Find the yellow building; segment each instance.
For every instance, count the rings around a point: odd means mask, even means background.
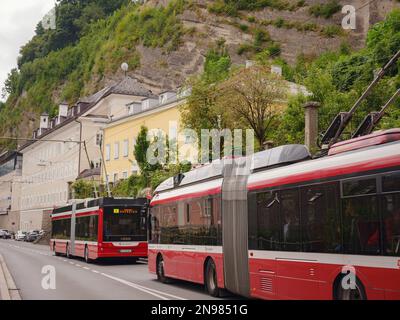
[[[171,124],[179,132],[180,124],[180,113],[179,109],[186,101],[186,93],[177,94],[176,92],[168,91],[162,93],[158,96],[146,98],[139,102],[133,102],[126,105],[126,111],[125,115],[113,119],[103,130],[103,150],[105,166],[105,170],[103,170],[103,179],[106,181],[105,171],[107,173],[108,181],[114,183],[119,180],[128,178],[130,175],[139,173],[139,169],[134,156],[134,149],[137,137],[142,126],[146,126],[149,130],[160,129],[168,135],[171,129]]]

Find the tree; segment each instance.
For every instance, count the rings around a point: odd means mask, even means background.
[[[216,49],[211,50],[207,53],[204,67],[204,71],[202,75],[189,80],[189,85],[193,90],[186,103],[181,109],[182,122],[184,127],[195,130],[200,137],[201,129],[229,128],[233,128],[232,118],[229,111],[222,109],[215,103],[218,95],[217,84],[229,77],[231,62],[230,58],[221,42]]]
[[[147,149],[149,148],[150,144],[150,143],[147,139],[148,132],[148,128],[144,126],[142,126],[136,140],[136,142],[134,150],[134,155],[137,162],[141,171],[142,172],[146,171],[148,165],[147,160]]]
[[[94,187],[92,182],[90,182],[83,180],[78,180],[72,184],[72,188],[74,193],[74,198],[77,199],[81,199],[92,198],[94,194]]]
[[[286,82],[279,76],[271,73],[269,67],[256,65],[248,68],[242,68],[236,71],[230,78],[219,85],[219,90],[217,102],[223,109],[231,111],[235,119],[241,119],[247,127],[251,127],[254,131],[260,147],[262,147],[266,141],[270,129],[281,113],[281,109],[280,104],[287,99],[288,93]]]

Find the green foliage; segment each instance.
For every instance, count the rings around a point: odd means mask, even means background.
[[[310,7],[309,10],[310,15],[312,15],[316,17],[323,17],[327,19],[333,16],[333,15],[341,10],[341,6],[338,0],[329,0],[328,3],[324,4],[317,4]]]
[[[212,83],[217,82],[225,78],[228,74],[231,65],[231,61],[230,57],[224,49],[225,48],[221,48],[214,49],[207,52],[206,58],[204,66],[204,72],[202,76],[203,80],[208,83]]]
[[[140,175],[132,175],[127,179],[119,181],[116,185],[114,185],[111,191],[113,196],[118,197],[137,197],[141,190],[142,190],[147,187],[146,186],[146,181],[144,176]]]
[[[224,14],[230,16],[237,16],[240,10],[245,10],[250,11],[259,10],[263,8],[268,7],[279,10],[295,10],[299,6],[304,5],[300,2],[292,6],[288,1],[282,0],[218,0],[212,2],[208,7],[209,12],[217,14]]]
[[[329,25],[327,26],[326,26],[321,30],[321,34],[325,36],[326,37],[332,38],[336,36],[342,35],[343,34],[343,30],[340,26],[336,25]]]
[[[72,188],[74,196],[72,196],[76,199],[80,199],[93,198],[94,196],[94,187],[93,183],[88,181],[82,180],[78,180],[72,184]],[[98,185],[96,185],[97,190],[99,190]]]
[[[147,139],[148,132],[148,128],[144,126],[142,126],[136,140],[136,142],[134,150],[134,155],[139,167],[142,172],[146,171],[147,167],[148,167],[147,156],[147,151],[150,145],[150,143]]]
[[[189,80],[189,84],[192,88],[192,92],[188,99],[187,103],[181,108],[182,122],[183,127],[195,130],[200,137],[201,129],[209,129],[218,128],[220,124],[223,128],[228,127],[224,121],[223,113],[225,112],[229,113],[229,110],[227,110],[219,112],[215,107],[215,101],[218,93],[216,87],[217,84],[228,78],[231,66],[231,59],[222,46],[209,51],[206,56],[204,71],[202,75],[193,78]]]
[[[112,1],[98,0],[80,0],[76,1],[62,0],[56,4],[56,29],[44,30],[40,23],[36,29],[36,34],[31,41],[21,48],[20,55],[18,62],[19,67],[26,63],[47,55],[52,51],[56,51],[76,43],[82,35],[87,32],[91,23],[98,20],[106,18],[116,10],[129,3],[129,0],[116,0]]]

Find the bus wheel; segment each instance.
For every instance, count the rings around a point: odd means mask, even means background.
[[[367,300],[367,298],[364,287],[361,282],[357,277],[355,287],[354,289],[348,288],[350,289],[344,289],[342,285],[342,281],[343,277],[339,277],[337,281],[336,282],[334,294],[334,299],[337,300]]]
[[[164,265],[163,257],[160,255],[157,260],[157,278],[160,282],[164,283],[168,283],[168,278],[165,276]]]
[[[211,258],[207,263],[205,271],[205,286],[207,291],[210,295],[214,297],[218,297],[220,293],[219,291],[220,291],[218,287],[217,276],[216,268],[215,264]]]
[[[91,259],[89,257],[89,251],[88,246],[85,246],[84,257],[85,262],[87,263],[91,263]]]
[[[67,244],[66,249],[66,256],[69,260],[71,258],[69,244]]]
[[[56,243],[53,243],[53,250],[54,256],[59,256],[59,254],[56,250]]]

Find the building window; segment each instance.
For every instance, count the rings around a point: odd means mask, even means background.
[[[114,178],[113,182],[116,183],[118,180],[118,173],[116,173],[114,174]]]
[[[124,139],[123,150],[123,155],[124,157],[128,157],[129,153],[129,141],[127,138],[125,141]]]
[[[123,172],[123,179],[127,179],[128,177],[128,172]]]
[[[116,142],[114,145],[114,159],[118,159],[119,157],[119,142]]]
[[[110,144],[106,145],[105,152],[106,154],[105,155],[106,161],[110,161],[110,145],[108,145]]]

